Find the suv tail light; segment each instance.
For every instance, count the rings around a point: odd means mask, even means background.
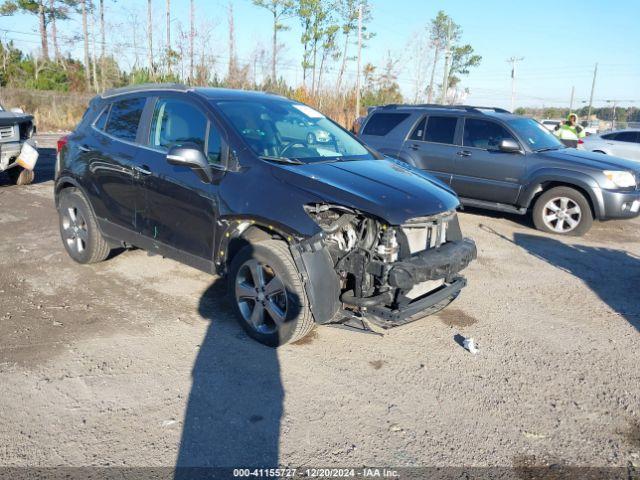
[[[60,153],[63,148],[67,145],[68,141],[68,136],[64,136],[60,138],[59,138],[57,142],[57,153]]]
[[[578,145],[584,144],[584,141],[582,139],[578,139]]]

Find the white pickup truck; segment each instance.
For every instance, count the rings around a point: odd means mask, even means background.
[[[7,112],[0,104],[0,172],[6,172],[12,182],[17,185],[25,185],[31,183],[34,178],[33,168],[36,162],[32,160],[27,164],[18,160],[25,143],[35,134],[36,128],[33,116],[26,114],[20,109],[13,109]]]

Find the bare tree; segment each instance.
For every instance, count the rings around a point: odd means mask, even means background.
[[[172,64],[171,66],[172,59],[171,36],[171,0],[166,0],[166,44],[167,66],[167,70],[169,76],[172,72]]]
[[[277,58],[278,50],[277,35],[278,31],[285,30],[289,28],[280,22],[288,16],[295,12],[295,2],[292,0],[253,0],[253,4],[267,9],[271,13],[273,20],[272,43],[271,76],[273,83],[277,82]]]
[[[96,92],[99,92],[97,69],[96,44],[96,38],[95,23],[94,12],[91,12],[90,18],[90,23],[91,47],[93,85]]]
[[[45,9],[44,0],[40,0],[38,3],[38,9],[39,29],[41,40],[42,55],[45,60],[49,59],[47,28],[46,13]]]
[[[235,50],[235,42],[234,21],[233,6],[230,0],[228,7],[228,46],[229,52],[228,73],[228,77],[229,81],[233,83],[235,79],[237,72],[237,60]]]
[[[56,61],[59,61],[61,57],[58,42],[57,34],[56,15],[52,12],[55,12],[55,0],[50,0],[49,5],[49,9],[52,13],[51,18],[51,27],[52,41],[54,49],[54,57]]]
[[[87,91],[91,91],[91,73],[90,69],[89,48],[88,26],[87,23],[87,12],[91,7],[89,0],[82,0],[81,6],[82,20],[82,24],[84,44],[84,60],[86,76],[86,83]]]
[[[153,58],[153,44],[152,21],[152,0],[147,0],[147,32],[148,54],[148,61],[149,73],[152,79],[155,77],[155,72]]]
[[[101,73],[101,81],[103,91],[106,87],[106,81],[105,74],[106,67],[105,63],[106,53],[105,25],[104,0],[100,0],[99,4],[100,36],[101,40],[100,51]]]
[[[194,23],[195,21],[195,9],[194,0],[190,0],[190,21],[189,44],[189,79],[192,84],[194,77],[194,49],[195,27]]]
[[[339,93],[342,87],[342,84],[348,61],[355,59],[349,55],[349,49],[354,33],[357,38],[358,26],[358,13],[360,5],[362,6],[362,19],[363,29],[362,38],[363,42],[369,40],[374,34],[367,32],[367,23],[371,21],[371,8],[367,0],[340,0],[337,5],[337,10],[340,18],[342,35],[344,43],[342,49],[341,60],[336,83],[336,89]]]

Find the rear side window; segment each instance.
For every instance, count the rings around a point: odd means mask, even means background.
[[[105,132],[120,139],[133,142],[136,138],[138,126],[146,100],[145,98],[133,98],[114,102],[112,105],[108,120],[106,124]]]
[[[423,140],[426,123],[426,118],[423,118],[418,124],[415,128],[413,132],[410,137],[410,140],[416,140],[420,141]]]
[[[502,126],[493,122],[477,119],[466,119],[465,123],[463,139],[463,145],[488,150],[494,150],[498,148],[501,141],[505,139],[510,139],[516,141],[514,137]]]
[[[104,131],[109,113],[110,109],[110,105],[107,105],[102,111],[94,123],[95,128],[99,130]]]
[[[365,126],[362,134],[365,135],[382,136],[386,135],[403,121],[410,116],[409,114],[401,113],[374,113]]]
[[[425,141],[429,142],[447,144],[454,144],[455,133],[457,122],[457,117],[440,116],[430,116],[427,121]]]
[[[607,135],[602,135],[601,138],[608,140],[614,140],[615,138],[615,134],[605,134]]]
[[[616,134],[614,138],[617,141],[636,143],[638,142],[638,133],[633,131],[628,131],[626,132],[621,132]]]

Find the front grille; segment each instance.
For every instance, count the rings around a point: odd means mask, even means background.
[[[12,126],[2,126],[4,127],[0,127],[0,139],[5,139],[13,137],[14,133],[14,127]]]
[[[434,216],[426,217],[418,217],[410,220],[401,226],[402,231],[407,241],[409,251],[411,255],[421,252],[427,249],[437,248],[446,242],[449,221],[455,217],[455,211],[449,211]]]

